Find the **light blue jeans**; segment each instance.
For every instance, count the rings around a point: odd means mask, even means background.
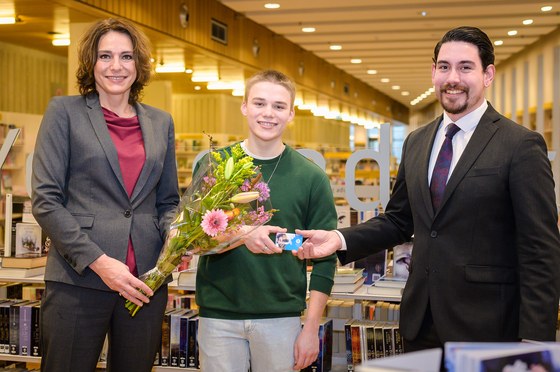
[[[198,337],[201,372],[247,372],[251,367],[251,372],[284,372],[293,371],[294,359],[294,344],[301,330],[301,321],[299,317],[247,320],[228,320],[199,317]]]

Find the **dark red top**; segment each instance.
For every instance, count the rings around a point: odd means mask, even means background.
[[[140,124],[137,116],[129,118],[122,118],[110,110],[103,108],[104,115],[110,135],[115,145],[117,152],[121,171],[126,190],[130,198],[145,162],[145,149]],[[126,263],[132,273],[136,276],[138,275],[133,245],[131,239],[129,239]]]

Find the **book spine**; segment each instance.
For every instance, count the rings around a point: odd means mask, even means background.
[[[351,320],[346,323],[344,328],[345,332],[345,343],[347,366],[347,371],[349,372],[354,371],[354,367],[352,355],[352,343],[351,326],[352,320]]]
[[[180,329],[180,316],[183,314],[180,312],[171,314],[170,319],[170,355],[169,360],[170,366],[175,367],[179,367],[179,345],[180,339],[179,341]]]
[[[9,326],[10,328],[9,319],[9,302],[0,308],[0,352],[4,354],[9,354]]]
[[[187,368],[188,342],[188,331],[189,315],[184,315],[180,318],[180,322],[179,349],[179,368]]]
[[[366,356],[367,360],[370,360],[375,359],[375,342],[374,329],[373,325],[367,325],[366,328],[366,351],[367,349]]]
[[[393,331],[392,326],[384,326],[383,330],[384,340],[385,351],[384,355],[387,356],[385,357],[394,355],[393,346]]]
[[[199,368],[199,354],[197,340],[198,316],[189,319],[188,340],[188,359],[187,368]]]
[[[385,353],[384,346],[383,329],[381,325],[377,323],[374,327],[375,349],[375,359],[384,357]]]
[[[352,324],[351,329],[352,356],[353,365],[355,366],[361,364],[362,360],[361,359],[361,354],[360,325],[356,324],[356,325]]]
[[[162,324],[162,341],[160,357],[160,366],[169,366],[169,356],[170,348],[169,350],[170,342],[170,313],[165,313]]]
[[[40,304],[32,307],[32,312],[31,316],[32,320],[31,325],[31,345],[30,343],[31,351],[31,356],[37,357],[42,355],[41,351],[40,328],[40,311],[41,309]]]
[[[333,335],[334,327],[333,320],[331,319],[326,322],[324,327],[323,340],[323,352],[321,361],[322,367],[322,371],[325,372],[331,371],[332,367],[333,343]]]
[[[17,355],[19,351],[19,313],[20,308],[18,304],[12,304],[9,309],[9,353],[13,355]]]
[[[31,303],[20,307],[19,347],[19,355],[26,356],[30,356],[31,336]]]

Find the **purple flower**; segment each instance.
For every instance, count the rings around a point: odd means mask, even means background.
[[[247,192],[251,190],[251,184],[249,180],[247,178],[240,187],[241,191],[243,192]]]
[[[260,196],[257,200],[260,202],[262,202],[266,200],[270,197],[270,190],[267,184],[263,182],[259,182],[254,186],[254,190],[259,192]]]

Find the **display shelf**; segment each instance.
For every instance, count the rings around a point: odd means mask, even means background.
[[[401,302],[401,296],[393,295],[381,294],[377,294],[374,292],[368,292],[367,285],[362,285],[358,290],[353,293],[349,293],[335,292],[331,293],[331,298],[340,299],[370,300],[377,301],[386,301]]]
[[[44,279],[43,275],[36,276],[30,277],[24,278],[26,277],[20,278],[8,277],[2,276],[2,270],[0,267],[0,282],[9,282],[26,283],[33,284],[40,283],[44,283]]]

